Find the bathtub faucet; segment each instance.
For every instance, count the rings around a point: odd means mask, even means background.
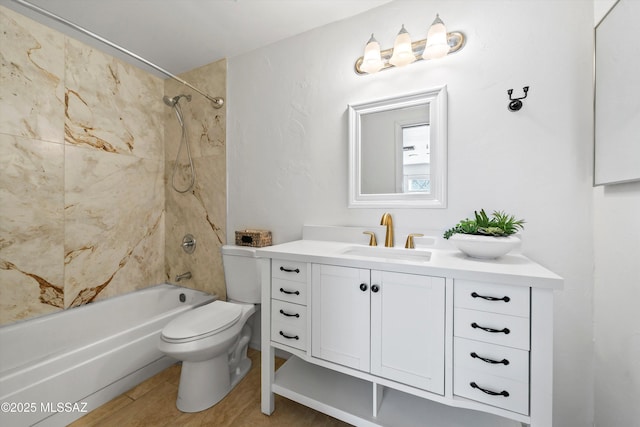
[[[182,280],[187,279],[191,279],[192,275],[192,274],[189,270],[188,272],[181,274],[177,275],[175,279],[176,282],[180,282]]]

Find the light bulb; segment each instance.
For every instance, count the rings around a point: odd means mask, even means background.
[[[378,72],[385,65],[381,59],[380,46],[379,44],[372,34],[370,39],[367,44],[365,48],[362,65],[360,65],[360,69],[365,72],[371,74]]]
[[[446,28],[442,20],[437,15],[428,31],[426,44],[423,56],[424,59],[437,59],[446,56],[450,49],[448,44]]]
[[[403,25],[397,36],[394,45],[392,56],[388,62],[397,67],[408,65],[416,60],[412,47],[411,39],[409,34],[404,27]]]

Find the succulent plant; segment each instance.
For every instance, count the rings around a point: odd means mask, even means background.
[[[490,218],[483,209],[479,212],[474,210],[475,219],[465,219],[461,221],[454,227],[444,232],[444,238],[448,239],[455,234],[463,234],[482,235],[499,237],[511,235],[524,228],[525,221],[522,219],[516,220],[514,216],[501,211],[494,211]]]

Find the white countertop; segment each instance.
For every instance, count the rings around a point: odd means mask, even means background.
[[[442,249],[412,249],[418,252],[431,252],[430,260],[407,260],[356,255],[345,252],[355,248],[368,248],[368,246],[351,243],[314,240],[299,240],[256,249],[257,257],[325,264],[427,275],[450,278],[474,280],[551,289],[563,289],[563,279],[551,271],[520,254],[508,254],[497,259],[477,259],[471,258],[456,250]],[[397,251],[409,251],[399,247]],[[383,248],[387,251],[391,248]]]

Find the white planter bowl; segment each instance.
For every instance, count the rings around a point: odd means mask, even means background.
[[[514,236],[498,237],[477,235],[455,234],[448,239],[456,246],[456,248],[468,256],[473,258],[490,259],[497,258],[506,254],[518,246],[521,240]]]

